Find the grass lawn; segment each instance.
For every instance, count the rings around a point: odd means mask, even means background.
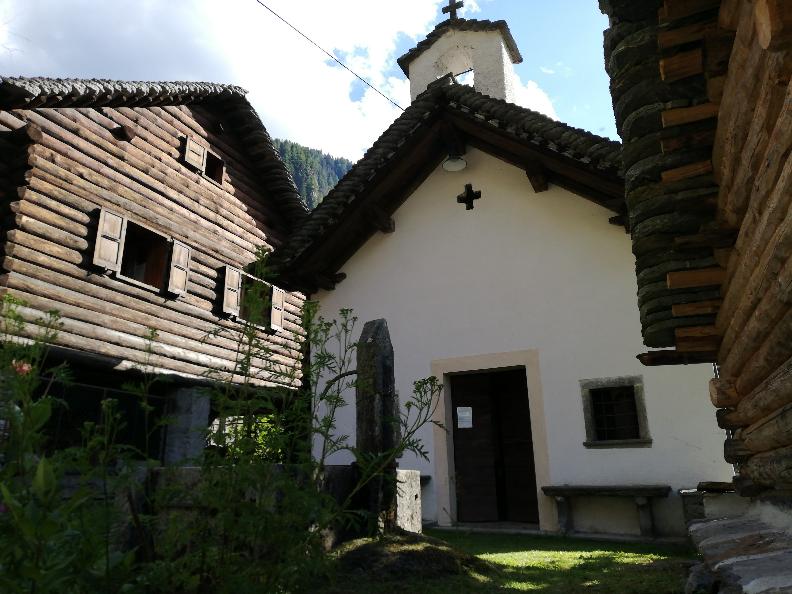
[[[380,541],[362,540],[347,544],[339,551],[336,562],[338,570],[332,585],[315,592],[324,594],[412,594],[532,592],[546,594],[596,593],[601,594],[682,594],[692,551],[686,547],[598,542],[540,536],[429,531],[427,537],[392,536]]]

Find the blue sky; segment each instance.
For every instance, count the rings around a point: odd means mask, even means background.
[[[126,80],[195,80],[237,84],[249,90],[248,97],[273,135],[356,160],[400,113],[372,90],[364,89],[354,78],[252,0],[0,0],[0,75],[92,77]],[[546,112],[569,124],[616,138],[606,75],[603,66],[602,35],[608,20],[598,11],[598,0],[468,0],[463,17],[508,21],[525,62],[515,67],[521,83],[521,104]],[[448,18],[439,11],[448,0],[263,0],[266,4],[327,49],[343,57],[353,69],[404,106],[409,102],[409,85],[395,63],[397,58],[425,36],[437,23]]]

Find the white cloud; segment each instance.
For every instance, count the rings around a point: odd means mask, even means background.
[[[545,66],[540,66],[539,68],[541,72],[545,74],[552,75],[556,73],[557,72],[553,69]]]
[[[250,91],[249,97],[271,134],[337,155],[357,159],[401,112],[338,65],[253,0],[182,0],[173,3],[160,0],[57,0],[0,0],[0,71],[6,75],[113,78],[135,80],[200,80],[238,84]],[[384,13],[382,3],[369,0],[262,0],[267,5],[330,52],[337,54],[354,70],[403,107],[409,104],[409,84],[395,69],[397,41],[404,36],[418,41],[436,24],[442,0],[404,0]],[[550,97],[532,80],[523,85],[517,80],[517,102],[556,118]],[[462,14],[477,13],[481,1],[467,0]]]
[[[174,3],[157,0],[115,0],[106,3],[93,0],[0,0],[0,42],[9,48],[0,48],[0,71],[5,75],[108,78],[150,80],[203,80],[239,84],[250,91],[249,98],[272,134],[355,160],[401,112],[334,62],[253,0],[183,0]],[[368,0],[263,0],[270,7],[326,49],[343,57],[350,67],[405,108],[410,103],[407,81],[393,77],[399,36],[420,39],[435,25],[441,0],[402,0],[397,8],[384,13],[382,4]]]
[[[549,96],[535,81],[531,80],[523,84],[519,76],[515,72],[514,81],[515,103],[543,114],[556,120],[558,119],[555,109]]]

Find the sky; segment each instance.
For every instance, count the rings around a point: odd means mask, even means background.
[[[9,76],[91,77],[127,80],[187,80],[238,84],[249,91],[248,97],[272,135],[356,161],[401,112],[272,15],[256,0],[0,0],[0,75]],[[525,61],[514,68],[519,81],[517,102],[571,125],[616,139],[608,82],[603,63],[602,33],[608,24],[594,0],[466,0],[461,17],[507,21]],[[421,40],[439,22],[448,18],[439,11],[448,0],[260,0],[401,106],[409,105],[409,84],[395,60]]]

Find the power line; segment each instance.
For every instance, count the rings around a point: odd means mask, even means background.
[[[349,72],[366,85],[388,101],[397,108],[404,112],[402,107],[351,69],[334,55],[326,50],[317,43],[278,14],[261,0],[256,0],[256,2],[293,30]]]

